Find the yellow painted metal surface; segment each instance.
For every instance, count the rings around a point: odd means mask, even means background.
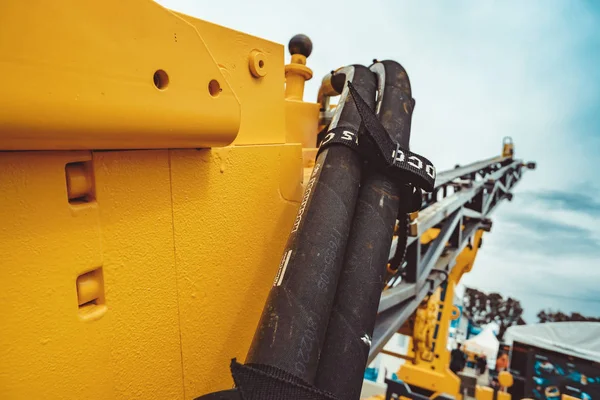
[[[562,394],[561,396],[561,400],[575,400],[578,398],[571,396],[570,396],[566,394]]]
[[[305,163],[300,138],[316,133],[318,105],[296,101],[288,106],[284,97],[284,46],[166,10],[150,1],[111,2],[98,5],[63,0],[29,8],[14,0],[0,6],[0,72],[5,73],[18,67],[0,109],[0,149],[91,149],[87,151],[0,152],[0,250],[4,255],[0,262],[0,399],[48,398],[127,399],[192,399],[208,392],[230,388],[229,361],[234,357],[244,361],[301,196]],[[154,85],[152,73],[159,67],[168,73],[168,87],[160,92]],[[32,30],[12,39],[6,34],[21,26],[24,14]],[[212,98],[207,78],[219,80],[218,96]],[[152,150],[118,150],[130,147],[157,148]],[[208,149],[186,148],[207,145],[223,147]]]
[[[509,371],[501,371],[498,375],[498,381],[501,386],[504,387],[508,388],[512,386],[514,382],[514,379],[512,375]]]
[[[2,196],[0,239],[0,251],[4,254],[0,271],[1,292],[0,337],[0,399],[45,398],[49,399],[76,398],[104,399],[155,398],[175,399],[183,396],[175,266],[173,254],[173,233],[168,155],[168,151],[137,151],[93,153],[96,200],[73,205],[68,202],[65,175],[65,164],[89,160],[92,154],[83,152],[0,153],[0,192]],[[81,311],[77,287],[78,277],[100,267],[103,273],[106,312],[91,318]]]
[[[227,387],[227,359],[245,355],[270,284],[281,248],[300,197],[301,151],[297,145],[248,147],[217,150],[174,150],[169,161],[168,151],[94,152],[96,201],[74,207],[69,204],[65,181],[65,164],[90,157],[84,153],[2,153],[0,157],[2,172],[1,193],[13,202],[4,202],[1,251],[8,256],[2,263],[2,324],[0,340],[3,356],[0,391],[2,398],[34,397],[43,387],[50,399],[85,388],[87,398],[181,398],[181,353],[190,398],[210,390]],[[77,276],[97,267],[103,267],[106,283],[106,316],[89,324],[78,318]],[[257,170],[280,171],[275,174],[254,175]],[[245,189],[244,201],[240,203],[238,188]],[[97,372],[91,380],[90,369]]]
[[[304,90],[306,80],[310,80],[313,75],[312,70],[306,66],[307,57],[301,54],[293,54],[290,64],[285,66],[286,88],[285,97],[289,100],[295,100],[299,101],[303,100]]]
[[[312,79],[312,70],[306,66],[307,58],[303,55],[294,53],[291,57],[291,62],[285,66],[285,92],[286,140],[289,143],[301,143],[304,149],[309,151],[308,157],[305,157],[305,166],[313,167],[316,156],[316,141],[318,125],[314,123],[319,117],[320,105],[316,103],[312,103],[303,101],[304,95],[305,81]],[[313,165],[307,165],[307,160],[313,161]]]
[[[420,305],[415,312],[414,327],[412,338],[413,348],[413,355],[418,360],[424,360],[430,362],[434,360],[434,353],[431,351],[434,345],[434,336],[437,316],[440,310],[440,295],[441,289],[437,288],[433,294],[429,296],[428,300]]]
[[[152,1],[142,0],[87,2],[68,0],[37,2],[33,8],[29,2],[9,0],[0,4],[0,76],[4,76],[0,101],[1,150],[104,149],[225,146],[235,140],[240,124],[240,103],[214,58],[214,46],[210,50],[194,25]],[[270,71],[283,83],[283,65]],[[283,119],[283,98],[278,95],[281,110],[269,110]],[[210,82],[216,82],[217,90],[210,91]],[[228,48],[230,42],[222,42],[219,47]],[[243,66],[249,76],[247,60]]]
[[[268,145],[206,150],[179,150],[39,153],[0,153],[0,192],[3,198],[0,250],[4,255],[0,275],[2,304],[0,338],[3,361],[0,365],[0,399],[34,398],[43,391],[48,399],[61,398],[70,393],[83,394],[89,399],[192,398],[209,391],[231,387],[227,361],[234,357],[244,359],[273,277],[278,260],[301,195],[302,156],[299,145]],[[65,164],[89,160],[93,155],[95,201],[73,205],[69,203],[65,174]],[[78,277],[101,267],[103,271],[106,310],[99,317],[88,319],[80,313],[79,305],[96,297],[97,286],[78,288]]]
[[[299,146],[268,146],[196,151],[190,150],[173,151],[171,163],[174,226],[181,320],[181,335],[186,397],[231,387],[232,383],[228,367],[230,358],[237,357],[243,362],[278,265],[278,261],[293,220],[301,194],[300,179],[301,154]],[[296,189],[285,188],[291,181],[296,183]]]
[[[285,143],[285,114],[283,90],[285,80],[284,75],[284,49],[282,45],[258,38],[204,21],[181,14],[176,14],[193,25],[200,34],[235,93],[241,104],[241,119],[240,128],[234,143],[238,145],[244,145],[262,143]],[[249,59],[253,50],[259,50],[264,56],[264,67],[267,71],[266,75],[260,78],[253,77],[249,67]]]
[[[511,400],[512,396],[509,393],[500,391],[497,394],[497,400]]]
[[[494,391],[492,388],[488,387],[484,387],[477,385],[475,389],[475,398],[478,400],[493,400],[494,398]]]
[[[286,121],[286,140],[290,143],[301,143],[306,150],[316,149],[317,126],[312,122],[318,119],[319,115],[319,108],[318,104],[291,100],[287,100],[285,105]],[[314,151],[309,154],[308,160],[314,162],[316,151]]]

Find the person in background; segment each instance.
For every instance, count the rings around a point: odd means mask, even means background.
[[[496,370],[498,373],[507,369],[508,367],[508,354],[504,352],[502,353],[501,353],[496,362]]]
[[[462,344],[458,343],[456,348],[452,350],[450,357],[450,368],[452,372],[456,374],[456,373],[461,372],[464,368],[466,364],[466,357],[465,353],[461,349],[461,345]]]
[[[486,387],[490,386],[490,375],[488,371],[487,365],[488,359],[487,361],[487,356],[483,354],[478,358],[476,366],[476,373],[478,374],[477,385]]]
[[[482,375],[486,372],[487,368],[487,359],[486,355],[481,355],[477,360],[477,361],[476,367],[478,374]]]
[[[507,352],[502,352],[498,357],[496,361],[495,370],[491,371],[492,383],[492,387],[500,388],[498,380],[498,375],[499,373],[508,369],[509,359]]]

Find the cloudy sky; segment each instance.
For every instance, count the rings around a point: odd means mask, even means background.
[[[484,236],[484,244],[472,273],[464,279],[464,284],[488,291],[494,290],[521,299],[527,322],[535,322],[538,309],[549,308],[600,316],[600,180],[594,176],[600,164],[600,5],[591,0],[481,1],[422,2],[403,0],[338,1],[308,0],[289,2],[278,0],[221,0],[217,3],[209,0],[159,0],[162,5],[208,21],[284,44],[295,34],[304,33],[311,37],[315,49],[308,62],[316,77],[308,83],[305,100],[315,100],[321,77],[331,70],[352,63],[369,64],[373,58],[397,60],[405,66],[411,79],[416,105],[413,121],[411,149],[431,159],[440,170],[500,154],[502,137],[513,136],[517,157],[537,161],[538,169],[527,174],[517,188],[513,202],[502,203],[495,213],[493,232]]]

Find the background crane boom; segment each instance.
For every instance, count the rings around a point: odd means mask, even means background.
[[[410,223],[406,254],[402,264],[390,278],[381,298],[369,358],[370,363],[394,334],[398,331],[427,295],[433,292],[447,278],[453,267],[457,258],[466,247],[478,246],[482,243],[473,243],[473,237],[478,230],[490,231],[492,225],[488,216],[503,199],[512,199],[511,191],[522,177],[524,168],[536,168],[534,163],[526,163],[512,158],[512,142],[508,152],[506,148],[502,157],[495,157],[439,173],[436,179],[436,187],[434,192],[425,198],[419,215]]]

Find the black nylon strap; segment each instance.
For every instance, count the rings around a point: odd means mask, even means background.
[[[424,157],[401,148],[398,143],[392,140],[390,136],[380,122],[378,118],[362,98],[353,86],[351,82],[348,82],[350,92],[355,102],[365,128],[366,136],[372,144],[374,149],[379,153],[377,160],[384,160],[387,172],[400,178],[404,178],[410,183],[428,192],[433,191],[435,180],[435,169],[432,163]]]
[[[242,365],[233,359],[230,366],[233,378],[238,391],[242,400],[339,400],[329,393],[323,391],[305,382],[292,374],[269,365],[251,364]]]
[[[353,86],[351,82],[347,82],[349,89],[362,120],[361,128],[359,133],[345,127],[336,127],[326,133],[320,143],[319,151],[333,144],[342,144],[360,152],[367,159],[391,177],[405,183],[411,184],[427,192],[432,192],[434,188],[436,170],[432,163],[424,157],[400,147],[398,143],[394,141],[382,125],[377,117]]]
[[[358,142],[359,134],[352,129],[341,127],[337,127],[330,130],[324,135],[322,140],[320,143],[320,147],[323,148],[336,143],[345,145],[355,150],[359,150],[359,140]]]

